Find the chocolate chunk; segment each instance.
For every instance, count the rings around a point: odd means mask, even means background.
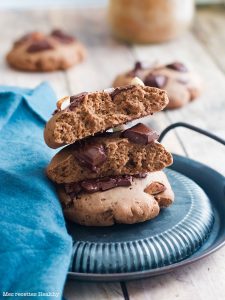
[[[81,164],[93,171],[97,171],[97,167],[101,166],[107,159],[107,155],[106,154],[103,146],[101,145],[92,145],[90,144],[83,147],[81,146],[79,150],[77,151],[75,155]]]
[[[137,61],[134,66],[133,70],[132,70],[126,74],[129,76],[130,76],[134,77],[139,75],[139,70],[140,72],[143,68],[142,63],[139,61]]]
[[[28,54],[29,53],[32,53],[44,51],[54,49],[53,45],[50,44],[47,40],[43,39],[43,40],[36,41],[31,44],[27,49]]]
[[[128,140],[134,143],[146,145],[153,142],[158,139],[159,136],[158,135],[155,131],[149,128],[143,124],[142,123],[138,123],[138,124],[122,132],[121,136],[125,138],[128,138]]]
[[[70,103],[71,103],[69,107],[69,111],[70,109],[71,111],[75,108],[79,106],[79,104],[83,101],[85,97],[88,93],[87,92],[84,92],[80,93],[76,95],[71,96],[70,99]]]
[[[62,31],[63,30],[55,29],[57,30],[53,30],[51,34],[51,36],[55,38],[62,43],[68,44],[74,42],[75,40],[75,38],[74,37],[67,34]]]
[[[126,175],[125,176],[121,176],[117,178],[117,186],[130,186],[132,183],[132,176]]]
[[[118,87],[116,88],[111,92],[110,93],[111,98],[114,99],[114,97],[124,91],[127,91],[134,88],[136,86],[134,85],[126,85],[128,86]]]
[[[176,62],[166,65],[167,68],[178,71],[179,72],[187,72],[188,70],[184,64],[179,62]]]
[[[138,61],[135,63],[134,70],[142,69],[142,63],[139,61]]]
[[[143,69],[142,63],[139,61],[138,60],[135,64],[133,71],[134,72],[136,72]]]
[[[106,177],[102,178],[85,180],[78,183],[65,184],[65,192],[71,196],[72,195],[76,195],[81,192],[92,193],[100,191],[105,191],[113,188],[120,187],[127,187],[131,185],[132,183],[132,176],[130,175],[122,175],[120,176]]]
[[[98,183],[93,181],[94,180],[86,180],[82,182],[80,183],[82,184],[80,184],[82,188],[82,190],[89,193],[93,193],[99,191],[99,187]]]
[[[99,190],[102,191],[108,190],[118,186],[117,184],[117,180],[114,178],[102,178],[104,179],[100,179],[98,183]]]
[[[52,114],[53,115],[54,115],[59,112],[59,109],[55,109]]]
[[[166,84],[168,79],[167,76],[164,75],[154,74],[151,73],[147,75],[144,80],[144,84],[147,86],[153,87],[160,88],[164,87]]]

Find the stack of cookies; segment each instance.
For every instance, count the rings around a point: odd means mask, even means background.
[[[62,99],[57,102],[57,108],[52,117],[46,124],[44,135],[46,144],[52,148],[56,148],[67,145],[55,155],[47,168],[47,175],[56,184],[58,193],[63,209],[65,217],[74,222],[88,226],[108,226],[117,223],[124,223],[129,224],[146,221],[155,217],[159,214],[160,208],[169,206],[173,201],[174,196],[167,178],[162,169],[172,164],[172,156],[157,140],[158,136],[155,131],[140,123],[125,130],[121,130],[121,125],[133,120],[152,114],[161,110],[168,104],[168,98],[165,91],[152,87],[144,86],[140,80],[134,80],[131,85],[96,92],[84,93]],[[110,133],[110,129],[115,130]]]

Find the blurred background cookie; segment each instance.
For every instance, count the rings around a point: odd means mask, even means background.
[[[121,74],[117,76],[113,84],[114,88],[115,87],[123,85],[130,84],[134,77],[139,77],[143,81],[145,85],[162,89],[166,90],[169,98],[169,102],[166,109],[173,109],[181,107],[194,100],[201,94],[202,88],[202,83],[200,77],[195,73],[189,70],[183,63],[179,62],[174,62],[167,64],[163,65],[157,64],[145,66],[142,62],[136,62],[133,69],[127,72]]]
[[[52,31],[49,35],[39,32],[35,32],[29,33],[23,36],[18,40],[14,44],[12,48],[6,57],[8,64],[14,68],[22,70],[33,71],[46,71],[63,70],[81,62],[85,57],[86,52],[84,46],[73,37],[58,29]]]

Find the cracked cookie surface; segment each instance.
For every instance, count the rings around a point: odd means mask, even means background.
[[[95,135],[97,133],[106,131],[106,130],[136,119],[149,115],[162,110],[168,103],[168,98],[165,91],[152,87],[137,85],[131,85],[120,88],[107,90],[99,92],[84,93],[70,97],[69,101],[69,106],[62,110],[57,110],[51,119],[47,122],[44,133],[45,143],[52,148],[57,148],[66,144],[70,144],[86,137]]]

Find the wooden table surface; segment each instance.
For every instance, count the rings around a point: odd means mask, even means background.
[[[116,74],[130,68],[137,59],[152,61],[158,60],[165,62],[179,60],[184,62],[199,73],[204,81],[204,92],[199,100],[179,110],[159,113],[153,117],[144,119],[159,131],[159,132],[169,124],[178,121],[185,121],[206,129],[224,138],[225,137],[225,11],[224,6],[215,6],[198,9],[192,30],[179,39],[166,44],[147,46],[131,46],[120,43],[113,39],[107,26],[105,9],[68,10],[20,11],[13,10],[0,12],[0,54],[2,58],[0,62],[0,84],[14,85],[32,87],[47,79],[59,97],[84,91],[90,91],[110,87],[112,81]],[[148,279],[123,283],[84,283],[73,281],[67,282],[64,295],[68,299],[97,299],[168,300],[176,299],[189,300],[225,300],[225,247],[214,254],[198,262],[180,269],[169,274]],[[74,34],[88,47],[88,58],[84,63],[65,72],[42,73],[29,73],[14,71],[8,68],[5,62],[4,57],[13,40],[28,31],[37,29],[47,31],[54,27],[62,28]],[[224,148],[206,138],[184,129],[178,129],[167,137],[164,142],[171,151],[194,158],[211,166],[221,172],[225,174],[225,163]]]

